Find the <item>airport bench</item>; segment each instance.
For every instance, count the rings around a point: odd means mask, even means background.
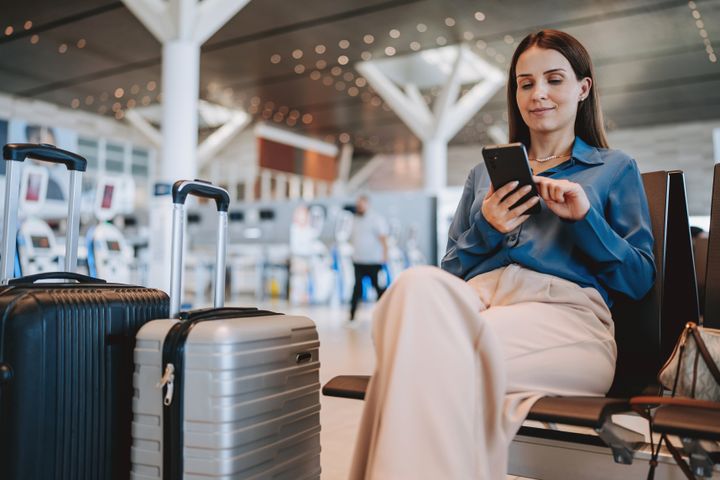
[[[616,462],[626,464],[632,463],[634,451],[644,442],[644,436],[635,431],[613,423],[612,416],[617,413],[631,411],[629,400],[634,395],[661,393],[655,377],[663,362],[668,357],[685,323],[698,320],[698,304],[683,173],[679,171],[643,173],[643,181],[649,205],[655,243],[654,250],[657,272],[656,282],[650,292],[641,300],[619,299],[613,309],[618,349],[618,356],[615,380],[607,397],[546,397],[536,402],[527,419],[548,424],[559,424],[593,429],[595,434],[584,433],[524,425],[517,436],[537,438],[596,446],[610,447]],[[346,375],[333,378],[323,388],[323,395],[363,400],[371,377]],[[520,475],[527,472],[510,472]]]

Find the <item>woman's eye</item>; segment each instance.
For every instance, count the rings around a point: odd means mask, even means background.
[[[562,83],[562,78],[551,78],[549,81],[550,84],[558,84]]]
[[[524,90],[528,90],[528,89],[532,88],[532,84],[527,83],[520,86],[520,88]]]

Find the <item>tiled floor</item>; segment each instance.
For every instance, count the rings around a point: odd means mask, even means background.
[[[292,307],[284,303],[272,303],[263,306],[277,311],[308,316],[317,323],[321,343],[320,356],[321,364],[320,379],[322,384],[338,374],[371,374],[374,366],[374,355],[371,337],[371,305],[363,305],[358,311],[356,320],[351,324],[347,321],[348,315],[346,307]],[[322,451],[322,480],[346,480],[349,471],[353,447],[363,407],[363,402],[344,399],[321,397]]]

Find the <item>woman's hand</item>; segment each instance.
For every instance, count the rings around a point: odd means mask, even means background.
[[[513,205],[530,191],[531,187],[527,185],[505,198],[504,197],[514,190],[517,186],[519,182],[515,181],[507,184],[495,191],[491,185],[483,201],[481,209],[484,217],[488,222],[492,226],[501,233],[507,233],[513,230],[528,219],[529,215],[524,214],[527,210],[539,201],[539,197],[535,196],[518,206],[512,209],[509,208]]]
[[[548,207],[553,212],[559,217],[568,220],[581,220],[586,216],[590,207],[590,203],[584,190],[581,185],[567,180],[557,180],[541,176],[533,176],[533,179],[536,183],[538,191]]]

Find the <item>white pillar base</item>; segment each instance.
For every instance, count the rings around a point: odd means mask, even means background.
[[[437,195],[446,187],[447,181],[447,142],[441,138],[432,138],[424,141],[422,153],[424,172],[424,189],[428,194]]]

